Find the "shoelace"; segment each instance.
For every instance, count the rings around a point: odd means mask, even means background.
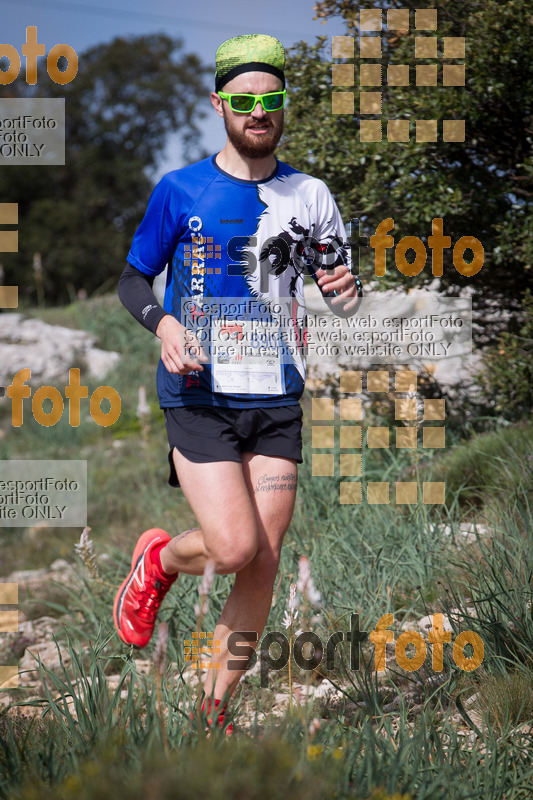
[[[137,615],[148,622],[153,621],[156,615],[164,595],[167,586],[163,584],[160,580],[156,579],[146,584],[146,588],[139,592],[139,599]]]

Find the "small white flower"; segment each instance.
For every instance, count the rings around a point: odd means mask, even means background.
[[[206,561],[206,562],[202,579],[198,590],[201,597],[206,597],[209,593],[211,589],[212,584],[215,573],[215,561],[210,559]]]
[[[290,613],[294,612],[298,607],[298,601],[296,595],[297,585],[291,582],[290,587],[288,606]]]
[[[199,605],[198,603],[194,605],[194,612],[197,619],[203,618],[209,611],[209,603],[207,599],[203,598],[201,603]]]
[[[301,595],[306,595],[308,583],[311,579],[309,561],[306,556],[302,556],[299,560],[298,571],[298,579],[297,588]]]
[[[321,594],[315,587],[311,575],[308,557],[302,556],[299,561],[299,567],[297,588],[304,599],[305,599],[313,606],[319,605],[321,598]]]
[[[92,528],[86,527],[81,534],[79,543],[75,544],[74,548],[78,555],[83,558],[83,556],[89,556],[94,557],[94,546],[92,541],[89,535]]]
[[[75,544],[74,548],[77,554],[94,578],[98,576],[98,567],[94,550],[94,545],[89,535],[91,530],[91,527],[85,527],[81,535],[79,543]]]
[[[282,621],[286,628],[288,628],[293,624],[296,619],[298,615],[298,611],[294,612],[294,613],[286,611],[285,610],[284,615],[284,616]]]
[[[298,610],[297,585],[293,583],[290,583],[289,598],[287,605],[289,609],[284,612],[283,620],[282,621],[286,628],[289,628],[295,621],[298,615]]]
[[[316,589],[311,580],[308,590],[307,594],[309,602],[312,606],[316,606],[320,603],[321,599],[321,593]]]

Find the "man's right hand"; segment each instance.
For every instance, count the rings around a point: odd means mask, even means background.
[[[186,375],[193,371],[204,371],[201,362],[208,362],[208,358],[205,354],[202,347],[193,333],[180,323],[172,315],[166,315],[161,320],[156,330],[156,336],[161,339],[161,359],[165,367],[171,373]]]

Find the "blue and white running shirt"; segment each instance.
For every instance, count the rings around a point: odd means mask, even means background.
[[[163,308],[190,328],[190,318],[183,318],[182,300],[191,299],[187,305],[196,320],[210,318],[210,342],[216,341],[209,351],[201,342],[210,359],[203,369],[184,376],[169,373],[160,360],[157,375],[157,385],[161,408],[195,405],[247,408],[290,405],[297,403],[303,391],[305,376],[305,310],[303,288],[305,270],[310,269],[309,248],[320,255],[314,266],[349,265],[349,248],[345,246],[346,235],[339,211],[325,183],[278,161],[276,170],[269,178],[258,181],[240,180],[219,169],[214,156],[165,175],[152,192],[145,215],[133,239],[127,261],[142,272],[153,277],[169,267]],[[250,309],[250,299],[272,303],[278,298],[286,298],[283,313],[261,328],[269,334],[260,359],[253,359],[254,349],[244,346],[250,337],[255,347],[257,338],[250,312],[235,313],[234,302],[222,321],[215,319],[216,298],[242,298],[242,308]],[[274,352],[273,342],[279,343],[281,354]]]

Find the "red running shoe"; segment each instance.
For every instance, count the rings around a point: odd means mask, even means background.
[[[211,729],[218,725],[218,727],[224,730],[225,735],[232,735],[234,731],[232,722],[228,723],[226,721],[226,705],[221,705],[221,700],[217,699],[214,700],[214,709],[216,717],[214,721],[213,716],[207,717],[213,711],[210,697],[207,701],[207,711],[206,708],[206,700],[204,699],[201,707],[201,711],[207,718],[207,727],[205,732],[209,733]],[[195,724],[195,716],[192,712],[190,715],[191,723]]]
[[[132,560],[132,569],[120,587],[115,598],[113,612],[114,622],[118,635],[123,642],[141,648],[145,646],[151,638],[160,604],[167,592],[178,576],[169,576],[161,571],[151,558],[153,550],[171,540],[169,534],[160,529],[155,528],[142,533],[134,550]]]

